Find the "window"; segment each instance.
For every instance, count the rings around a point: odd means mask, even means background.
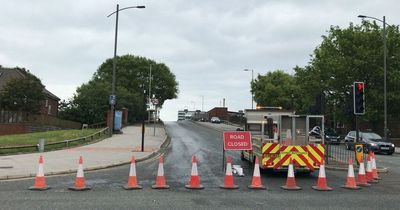
[[[51,115],[51,105],[48,105],[48,115]]]
[[[355,137],[355,131],[351,131],[349,134],[350,137]]]
[[[248,124],[248,130],[251,131],[261,131],[261,124]]]
[[[48,107],[48,99],[46,99],[45,103],[45,107]]]

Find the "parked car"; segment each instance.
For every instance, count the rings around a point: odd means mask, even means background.
[[[327,143],[338,144],[340,143],[340,136],[336,133],[334,129],[330,128],[326,128],[324,132],[325,140]],[[319,126],[315,126],[309,133],[309,136],[321,139],[321,129]]]
[[[324,133],[325,135],[325,141],[332,144],[339,144],[341,142],[340,137],[335,131],[335,130],[331,128],[327,128]]]
[[[222,121],[217,117],[212,117],[211,119],[211,123],[219,123]]]
[[[395,145],[382,138],[382,137],[377,134],[373,132],[367,131],[360,131],[359,133],[360,143],[366,143],[365,152],[367,152],[371,150],[377,153],[382,153],[386,154],[391,155],[394,153],[395,149]],[[353,150],[354,150],[354,144],[352,144],[352,143],[356,137],[356,131],[350,131],[345,138],[344,142],[345,140],[346,149]]]

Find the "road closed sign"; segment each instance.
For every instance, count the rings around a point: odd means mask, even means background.
[[[252,145],[250,132],[242,131],[230,131],[228,132],[224,132],[224,150],[252,150]]]

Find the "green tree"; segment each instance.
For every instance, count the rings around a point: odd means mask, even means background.
[[[259,104],[263,106],[279,106],[285,109],[294,109],[296,106],[296,100],[295,100],[298,96],[298,89],[296,85],[295,80],[293,76],[286,73],[281,70],[276,70],[278,71],[269,72],[265,75],[259,75],[252,84],[252,91],[254,94],[255,101]]]
[[[332,26],[320,45],[316,48],[309,64],[303,68],[299,67],[295,68],[295,75],[298,86],[302,93],[301,99],[303,106],[301,110],[306,111],[308,106],[315,104],[315,97],[322,93],[325,97],[325,114],[329,115],[334,113],[339,120],[344,121],[352,121],[353,104],[352,95],[352,85],[354,81],[364,81],[366,84],[366,115],[362,118],[377,125],[382,124],[383,116],[383,45],[382,29],[374,22],[363,21],[361,25],[355,26],[351,23],[348,28],[343,29],[336,26]],[[388,74],[387,86],[388,94],[388,113],[392,113],[392,119],[399,119],[399,115],[393,113],[399,113],[400,98],[398,82],[400,78],[400,71],[397,70],[400,63],[400,36],[398,27],[390,26],[388,30],[388,66],[387,70]]]
[[[8,110],[15,111],[21,111],[35,114],[39,113],[42,104],[45,99],[45,95],[43,91],[44,87],[39,79],[33,75],[26,71],[23,78],[19,78],[15,79],[9,81],[0,93],[0,105]]]
[[[149,91],[149,67],[152,66],[152,73],[153,77],[151,90],[155,97],[159,99],[161,108],[165,100],[176,98],[178,90],[178,84],[176,81],[175,76],[166,65],[143,57],[139,57],[131,55],[125,55],[117,58],[116,81],[116,94],[117,98],[116,109],[129,108],[129,121],[132,122],[136,120],[145,118],[147,115],[144,109],[144,103],[148,102],[144,101],[143,90]],[[60,109],[60,116],[65,119],[74,120],[89,123],[95,123],[105,121],[106,114],[109,109],[108,98],[111,92],[112,72],[112,59],[107,59],[98,69],[94,74],[91,80],[87,83],[79,87],[71,100],[62,102]],[[148,97],[146,92],[146,100]]]

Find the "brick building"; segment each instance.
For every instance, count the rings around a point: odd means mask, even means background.
[[[40,114],[45,115],[53,116],[54,117],[58,117],[58,109],[60,98],[59,98],[44,87],[43,86],[43,91],[45,95],[46,99],[43,101],[42,106],[40,110]],[[9,81],[25,77],[27,73],[25,69],[21,68],[5,68],[1,66],[0,67],[0,91],[4,88]]]

